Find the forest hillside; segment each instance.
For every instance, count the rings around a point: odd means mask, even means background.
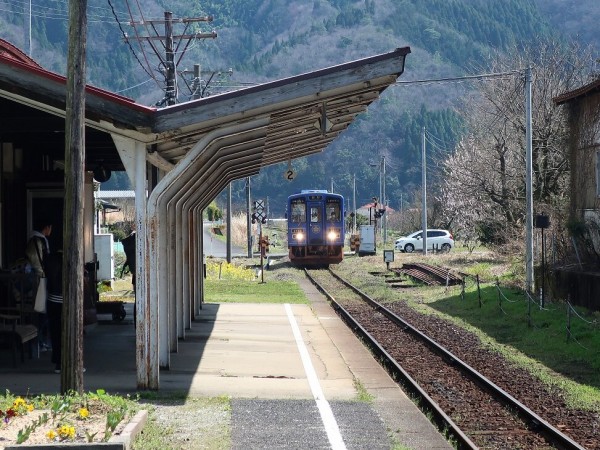
[[[464,121],[457,111],[463,100],[474,92],[472,82],[432,82],[424,84],[415,81],[446,79],[487,72],[491,55],[497,52],[507,52],[545,40],[567,41],[573,39],[598,47],[597,23],[600,19],[600,3],[595,0],[331,0],[210,0],[199,2],[184,0],[88,0],[87,77],[89,83],[128,96],[143,104],[160,104],[163,97],[164,80],[158,55],[165,49],[159,45],[140,44],[136,37],[164,34],[164,24],[151,21],[164,19],[165,11],[172,13],[174,19],[213,16],[212,22],[197,20],[185,27],[181,22],[174,25],[174,33],[216,32],[217,37],[193,40],[178,47],[179,101],[187,101],[191,96],[188,81],[195,63],[200,65],[203,83],[202,95],[214,95],[223,91],[281,78],[409,46],[413,52],[407,57],[405,72],[400,80],[407,83],[393,86],[337,140],[323,153],[291,162],[298,176],[290,183],[281,176],[287,167],[268,167],[251,180],[253,198],[268,198],[272,215],[282,215],[287,195],[302,189],[333,189],[349,198],[355,180],[358,205],[379,194],[380,162],[385,156],[387,197],[392,208],[399,208],[400,197],[408,205],[415,201],[421,180],[421,134],[424,126],[433,144],[430,149],[432,190],[439,175],[435,170],[435,162],[452,151],[463,132]],[[68,0],[0,0],[0,36],[21,48],[46,68],[64,74],[66,63]],[[233,197],[237,207],[244,207],[245,182],[234,182]],[[126,177],[122,173],[101,189],[126,188]]]

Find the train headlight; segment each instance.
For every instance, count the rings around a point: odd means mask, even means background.
[[[329,241],[333,241],[337,239],[339,239],[340,235],[339,230],[335,229],[330,229],[327,234],[327,237]]]
[[[302,231],[297,231],[293,236],[294,239],[299,242],[304,240],[304,235]]]

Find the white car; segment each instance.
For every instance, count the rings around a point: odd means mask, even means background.
[[[446,252],[450,251],[454,246],[454,241],[453,236],[448,230],[432,229],[427,229],[427,247],[429,251],[434,249]],[[423,237],[422,230],[410,234],[406,237],[402,237],[396,240],[395,245],[396,250],[402,251],[407,253],[411,253],[416,250],[423,251]]]

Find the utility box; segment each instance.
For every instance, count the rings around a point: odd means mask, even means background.
[[[375,226],[371,225],[360,225],[360,243],[358,252],[359,256],[366,255],[372,255],[376,253],[375,230]]]
[[[112,282],[115,276],[114,271],[114,258],[113,239],[113,235],[109,233],[110,234],[98,234],[94,235],[94,246],[97,254],[98,268],[97,277],[98,281],[103,281],[108,280]]]

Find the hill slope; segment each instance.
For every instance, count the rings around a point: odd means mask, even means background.
[[[218,93],[220,85],[239,86],[285,77],[387,51],[402,46],[411,46],[412,54],[408,56],[403,81],[449,77],[484,70],[489,53],[558,34],[555,25],[564,25],[564,33],[571,33],[579,16],[583,25],[600,10],[593,0],[571,2],[566,17],[562,0],[360,0],[208,0],[203,2],[148,0],[88,0],[88,81],[92,84],[119,92],[146,104],[154,104],[163,98],[161,64],[151,49],[123,36],[148,35],[154,32],[148,24],[149,19],[163,19],[165,11],[172,11],[174,18],[214,16],[213,23],[200,22],[192,23],[186,32],[217,30],[218,38],[194,41],[186,50],[178,69],[191,69],[194,64],[200,64],[205,81],[211,79],[205,94]],[[387,167],[386,186],[391,206],[397,208],[400,196],[409,201],[420,182],[420,133],[423,126],[439,140],[440,145],[431,150],[441,154],[451,150],[460,133],[461,121],[452,110],[455,102],[469,92],[469,84],[436,83],[427,85],[399,85],[391,88],[345,133],[322,154],[291,163],[299,176],[292,182],[284,181],[281,175],[288,166],[267,168],[252,182],[254,198],[270,198],[272,213],[281,214],[285,196],[302,188],[328,188],[333,184],[337,192],[350,197],[354,174],[356,178],[358,205],[379,194],[379,173],[377,163],[385,155]],[[32,2],[32,56],[47,68],[64,74],[68,4],[67,0],[38,0]],[[5,14],[0,19],[0,31],[5,38],[28,52],[29,11],[25,3],[17,0],[4,0],[1,4]],[[179,83],[181,102],[189,99],[189,91],[182,77]],[[234,189],[234,201],[243,203],[244,189]],[[175,24],[174,33],[183,33],[183,25]],[[164,34],[163,24],[156,24],[156,33]],[[595,37],[592,26],[582,36]],[[146,24],[134,27],[128,22],[132,20]]]

